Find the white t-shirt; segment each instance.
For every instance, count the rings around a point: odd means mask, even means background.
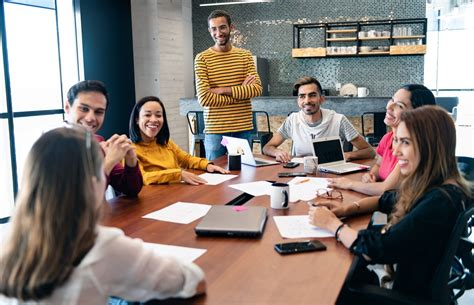
[[[129,238],[120,229],[98,226],[96,230],[98,234],[94,245],[81,262],[74,270],[68,280],[63,286],[56,288],[51,296],[38,302],[23,302],[0,295],[0,304],[4,305],[11,304],[39,305],[54,304],[68,305],[99,304],[107,304],[109,296],[114,296],[131,301],[138,301],[142,302],[152,299],[163,299],[171,297],[190,297],[195,294],[197,285],[204,277],[204,273],[196,264],[181,262],[171,257],[157,256],[153,250],[145,247],[142,240]]]
[[[345,116],[334,111],[321,108],[322,119],[310,125],[306,122],[303,111],[293,113],[287,117],[277,132],[285,139],[293,139],[293,147],[292,156],[303,156],[312,155],[312,140],[317,138],[335,136],[339,136],[343,141],[350,142],[359,136],[358,132]]]

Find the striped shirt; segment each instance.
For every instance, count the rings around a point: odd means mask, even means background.
[[[247,50],[233,47],[229,52],[218,52],[214,51],[210,48],[198,54],[195,59],[195,69],[196,85],[198,100],[204,110],[205,128],[205,133],[215,134],[244,131],[253,129],[252,118],[252,108],[250,98],[258,96],[262,93],[262,86],[251,53]],[[232,91],[232,96],[222,95],[211,93],[208,89],[218,87],[231,87]],[[256,83],[249,85],[241,85],[248,75],[256,75]]]

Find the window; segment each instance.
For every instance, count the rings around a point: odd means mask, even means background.
[[[0,186],[0,218],[10,215],[14,204],[14,197],[21,182],[21,175],[26,157],[32,145],[43,132],[60,125],[63,120],[63,110],[64,91],[80,79],[78,64],[78,51],[75,27],[74,0],[61,1],[49,0],[2,0],[1,18],[5,20],[5,27],[1,32],[2,49],[6,49],[7,57],[1,58],[0,109],[0,177],[2,182]],[[7,77],[3,78],[5,70]]]

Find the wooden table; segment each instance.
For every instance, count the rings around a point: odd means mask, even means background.
[[[293,240],[283,239],[279,233],[272,216],[277,215],[307,215],[308,207],[305,202],[291,203],[289,210],[274,210],[270,208],[269,196],[257,196],[248,201],[247,205],[267,207],[268,218],[263,236],[258,239],[216,237],[197,237],[193,229],[200,220],[186,225],[141,218],[146,214],[165,207],[178,201],[222,205],[230,201],[243,193],[227,186],[232,184],[262,180],[274,180],[285,182],[293,178],[278,178],[276,173],[284,171],[303,171],[302,165],[294,169],[285,169],[280,165],[269,166],[257,168],[243,165],[239,177],[215,186],[206,185],[198,186],[180,184],[145,186],[137,198],[115,198],[104,206],[103,224],[121,228],[128,236],[142,239],[147,242],[207,249],[207,252],[195,261],[205,272],[207,284],[207,294],[188,300],[169,300],[158,303],[175,304],[209,304],[222,305],[245,304],[282,304],[334,304],[336,300],[352,261],[352,254],[341,244],[336,242],[334,238],[320,238],[327,247],[327,251],[303,253],[294,255],[280,256],[274,249],[274,244]],[[369,215],[346,220],[352,227],[358,229],[364,228],[369,220]],[[355,200],[362,199],[364,195],[350,191],[343,191],[345,204],[350,204]],[[354,179],[360,179],[362,172],[347,176]],[[226,166],[226,161],[223,157],[215,163]],[[317,177],[334,177],[334,175],[320,173]]]

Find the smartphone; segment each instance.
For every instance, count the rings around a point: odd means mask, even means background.
[[[278,177],[282,178],[283,177],[304,177],[308,175],[304,172],[280,172],[279,174],[278,172]]]
[[[293,162],[289,162],[285,164],[282,166],[285,168],[295,168],[299,166],[299,163]]]
[[[275,250],[279,253],[283,255],[284,254],[290,254],[303,252],[318,251],[322,251],[326,250],[326,246],[321,242],[317,240],[305,240],[307,241],[296,242],[284,243],[276,244],[275,246]]]

